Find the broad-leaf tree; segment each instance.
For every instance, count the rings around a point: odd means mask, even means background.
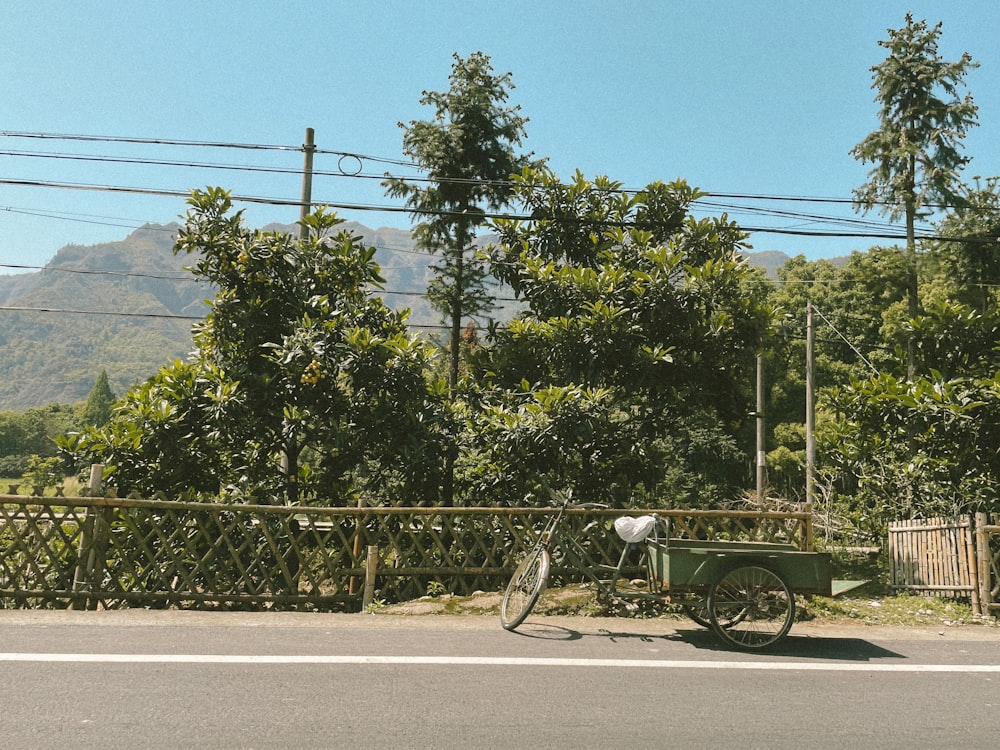
[[[342,221],[322,208],[304,219],[310,230],[306,239],[245,228],[226,190],[195,191],[174,251],[192,254],[194,273],[218,288],[205,321],[194,328],[195,353],[191,363],[176,363],[128,393],[106,429],[88,431],[73,448],[89,451],[110,466],[111,482],[144,492],[191,490],[213,493],[226,486],[245,493],[297,502],[301,495],[338,502],[357,491],[362,477],[367,487],[383,488],[391,479],[410,492],[434,490],[439,484],[440,452],[436,453],[436,430],[442,415],[437,398],[423,375],[430,349],[407,333],[405,316],[388,309],[370,290],[381,282],[372,248],[365,247],[356,236],[336,228]]]
[[[944,60],[938,51],[941,23],[931,27],[907,14],[905,27],[889,30],[889,38],[878,43],[890,52],[885,60],[872,68],[876,101],[880,104],[879,127],[853,148],[850,153],[863,163],[873,164],[868,181],[854,192],[856,203],[864,212],[875,208],[895,220],[905,216],[908,267],[907,294],[909,316],[914,319],[919,311],[917,280],[915,226],[917,219],[933,213],[938,204],[956,205],[962,202],[959,179],[960,172],[970,159],[962,154],[961,144],[968,130],[977,124],[977,108],[969,94],[960,94],[967,72],[978,65],[967,52],[955,61]],[[908,362],[909,378],[915,375],[915,354],[911,345]]]
[[[974,185],[964,188],[962,203],[947,214],[940,224],[939,233],[948,240],[935,243],[935,255],[941,256],[947,277],[953,283],[949,293],[985,312],[997,304],[997,291],[1000,286],[1000,177],[992,177],[985,180],[976,179]]]
[[[825,471],[837,493],[840,516],[874,542],[883,539],[889,521],[997,510],[1000,485],[1000,385],[995,378],[948,378],[933,370],[909,383],[885,373],[825,392],[825,398],[836,418],[828,421],[820,431],[821,449],[825,456]]]
[[[516,178],[517,198],[532,218],[494,221],[499,240],[492,252],[493,273],[515,289],[530,309],[494,335],[492,345],[480,348],[474,361],[485,409],[476,467],[484,493],[492,484],[529,491],[533,475],[548,474],[597,499],[626,503],[634,493],[668,504],[707,504],[732,495],[745,478],[746,457],[738,447],[739,432],[746,426],[756,355],[771,332],[773,312],[764,300],[765,290],[742,257],[747,235],[725,217],[697,220],[687,215],[689,206],[701,193],[682,182],[655,183],[634,194],[604,176],[588,182],[580,173],[567,185],[546,170],[526,169]]]

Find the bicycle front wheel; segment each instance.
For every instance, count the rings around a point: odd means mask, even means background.
[[[550,567],[550,557],[548,551],[539,544],[530,550],[517,567],[506,589],[501,603],[500,612],[501,626],[508,631],[513,630],[521,624],[531,611],[546,586]]]

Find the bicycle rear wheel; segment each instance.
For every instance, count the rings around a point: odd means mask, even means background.
[[[521,624],[531,611],[546,586],[550,567],[550,557],[548,551],[539,544],[530,550],[517,567],[506,589],[501,603],[500,612],[501,626],[507,630],[513,630]]]

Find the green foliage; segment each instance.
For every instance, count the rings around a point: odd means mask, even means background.
[[[827,423],[819,436],[832,479],[855,526],[879,540],[891,520],[998,510],[997,492],[1000,476],[1000,384],[995,379],[947,378],[934,371],[931,376],[908,383],[884,373],[846,387],[829,389],[826,397],[837,418]]]
[[[46,457],[56,454],[55,438],[66,431],[77,427],[78,417],[74,407],[51,403],[48,407],[29,409],[23,412],[0,412],[0,457],[7,456],[24,458],[34,454]]]
[[[529,163],[529,156],[515,154],[525,134],[526,119],[519,114],[519,107],[505,106],[513,86],[510,73],[494,75],[488,55],[476,51],[466,58],[455,55],[448,92],[425,91],[419,103],[434,108],[434,119],[414,121],[404,127],[403,151],[427,172],[428,182],[417,185],[395,177],[384,182],[388,195],[405,198],[407,207],[420,222],[414,232],[418,247],[433,253],[444,253],[444,261],[431,267],[436,274],[427,291],[432,307],[443,314],[451,327],[449,385],[454,388],[458,378],[461,326],[464,318],[490,312],[495,305],[486,287],[487,270],[481,258],[467,255],[477,227],[483,224],[486,211],[499,209],[510,201],[509,176]]]
[[[654,183],[634,196],[623,191],[619,184],[602,177],[590,183],[579,174],[566,186],[545,170],[525,169],[515,180],[516,195],[533,219],[496,221],[499,240],[491,255],[495,275],[513,286],[530,309],[505,328],[493,331],[491,345],[477,350],[471,362],[472,375],[479,383],[485,424],[478,424],[480,449],[489,455],[483,470],[492,474],[497,485],[530,490],[531,477],[548,473],[555,483],[570,484],[588,496],[623,504],[638,492],[657,502],[707,504],[733,491],[745,466],[736,436],[749,410],[747,380],[755,355],[771,332],[773,311],[765,302],[765,291],[739,256],[746,236],[726,219],[685,219],[688,205],[700,194],[683,183]]]
[[[108,482],[125,492],[136,490],[147,496],[160,492],[218,492],[227,463],[226,452],[232,449],[226,437],[224,406],[228,400],[238,398],[235,385],[226,382],[223,372],[208,363],[184,363],[177,361],[142,384],[130,390],[114,410],[111,421],[101,428],[89,427],[60,439],[60,448],[80,464],[101,463],[106,465]]]
[[[866,210],[877,206],[895,220],[906,214],[911,218],[924,210],[928,203],[938,201],[951,205],[961,202],[962,197],[956,190],[960,171],[970,159],[961,154],[960,145],[968,129],[977,124],[977,109],[970,94],[960,99],[958,92],[968,71],[978,66],[966,52],[956,61],[944,61],[938,53],[941,23],[929,28],[926,21],[916,21],[908,12],[905,27],[895,30],[889,28],[889,39],[878,43],[890,52],[885,60],[872,68],[876,101],[880,103],[880,127],[852,149],[851,154],[862,162],[874,164],[869,181],[855,192],[856,201]]]
[[[941,222],[938,233],[955,240],[933,243],[933,254],[942,266],[942,274],[949,293],[962,302],[976,308],[982,312],[997,304],[997,289],[1000,284],[1000,177],[991,177],[984,181],[977,179],[974,186],[962,187],[963,199]]]
[[[83,424],[99,427],[107,424],[111,417],[111,410],[116,398],[110,387],[106,370],[102,370],[85,403],[81,417]]]
[[[33,487],[40,488],[53,487],[61,482],[65,477],[62,459],[56,456],[44,457],[34,455],[28,458],[27,467],[22,478]]]
[[[855,191],[855,201],[865,212],[876,206],[893,219],[906,216],[906,316],[912,320],[920,310],[915,235],[915,218],[930,213],[928,205],[935,202],[958,206],[964,198],[957,189],[960,171],[968,161],[959,148],[967,130],[977,124],[977,109],[969,95],[960,100],[958,91],[968,70],[977,66],[967,52],[955,62],[943,61],[937,52],[941,23],[929,30],[925,21],[916,22],[907,13],[905,28],[889,31],[890,39],[878,43],[889,50],[888,59],[873,68],[873,87],[878,91],[877,100],[881,103],[880,128],[869,135],[850,152],[857,159],[874,164],[867,183]],[[907,342],[908,377],[912,380],[918,370],[914,342],[910,338]]]
[[[219,288],[206,320],[194,328],[196,355],[190,363],[176,362],[128,393],[105,428],[88,430],[63,442],[65,451],[107,464],[109,482],[126,490],[216,493],[219,489],[264,500],[277,496],[290,502],[322,496],[326,502],[346,499],[373,464],[390,467],[367,482],[382,489],[392,482],[410,492],[436,485],[439,460],[435,433],[445,415],[422,375],[431,350],[406,334],[405,317],[388,309],[367,290],[381,282],[373,251],[348,232],[334,230],[342,221],[322,208],[303,220],[311,235],[306,239],[246,229],[226,190],[211,189],[192,194],[186,223],[178,238],[176,251],[195,255],[194,273]]]
[[[997,349],[997,343],[1000,339],[1000,310],[994,307],[985,312],[980,312],[957,302],[945,301],[934,304],[921,316],[911,321],[910,326],[920,361],[927,367],[943,373],[945,377],[967,376],[976,377],[989,377],[1000,369],[1000,353]]]

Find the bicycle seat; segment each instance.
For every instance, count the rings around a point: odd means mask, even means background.
[[[655,526],[656,518],[650,514],[646,516],[638,517],[623,516],[615,519],[614,524],[615,530],[621,539],[628,543],[638,543],[644,541],[652,532]]]

